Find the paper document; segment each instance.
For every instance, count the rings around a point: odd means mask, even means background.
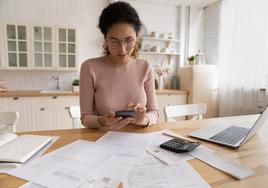
[[[94,173],[94,175],[90,177],[78,187],[81,188],[94,188],[99,187],[112,188],[116,188],[124,178],[127,174],[133,167],[135,165],[140,165],[141,162],[145,153],[145,149],[142,152],[140,148],[130,148],[124,147],[124,149],[122,150],[109,160],[100,168]]]
[[[150,143],[153,135],[151,133],[147,134],[126,133],[110,131],[98,140],[97,139],[97,143],[107,144],[112,145],[119,146],[123,149],[119,152],[104,164],[95,172],[93,176],[89,176],[78,188],[95,188],[97,187],[116,188],[124,178],[127,174],[133,167],[135,165],[139,165],[142,161],[143,157],[146,152],[146,150]]]
[[[161,148],[160,147],[159,145],[173,138],[170,138],[172,137],[163,134],[163,132],[172,132],[173,134],[177,134],[172,131],[168,130],[164,130],[162,131],[156,132],[155,131],[153,140],[150,145],[150,146],[147,150],[149,153],[163,162],[170,165],[173,164],[177,164],[182,161],[187,161],[185,160],[193,159],[193,157],[187,153],[175,153],[171,151],[166,150]]]
[[[203,146],[199,146],[192,151],[187,153],[192,156],[216,168],[236,178],[241,179],[251,176],[255,174],[255,172],[240,165],[222,158],[222,157],[219,156],[212,150]],[[178,134],[172,131],[168,130],[164,130],[166,136],[167,135],[171,135],[171,136],[176,138],[177,136],[181,137]],[[152,154],[161,158],[160,154],[156,153],[158,152],[151,151]],[[161,159],[167,161],[167,157],[163,158]]]
[[[82,183],[86,178],[92,176],[99,167],[100,167],[108,160],[121,150],[121,147],[112,145],[107,145],[93,142],[78,140],[59,149],[39,158],[39,159],[8,172],[10,174],[22,178],[40,185],[45,186],[52,188],[65,187],[63,188],[75,187]]]
[[[26,183],[18,188],[48,188],[48,187],[40,185],[41,184],[31,183],[33,182],[30,182]]]
[[[129,172],[127,176],[123,181],[123,187],[126,188],[145,188],[143,187],[150,188],[186,188],[184,187],[191,188],[206,188],[210,187],[194,169],[189,165],[183,161],[176,165],[167,165],[158,160],[149,154],[146,154],[142,164],[136,167]]]
[[[0,161],[5,162],[24,162],[34,155],[37,152],[49,142],[53,139],[49,136],[31,135],[22,135],[5,144],[0,147]]]
[[[30,158],[25,162],[23,163],[17,163],[1,162],[0,165],[0,173],[7,173],[8,171],[13,169],[19,166],[30,163],[31,162],[39,157],[44,154],[47,149],[51,146],[58,140],[59,136],[52,137],[52,140],[46,145],[42,148]]]
[[[110,131],[107,133],[95,142],[102,143],[115,145],[122,146],[140,148],[146,150],[151,142],[153,137],[153,134],[151,133],[145,133],[141,134],[137,133],[130,133],[122,132]]]
[[[247,177],[249,177],[255,174],[255,172],[240,165],[222,158],[223,157],[218,156],[215,152],[212,152],[202,147],[199,147],[194,150],[190,152],[190,156],[191,155],[204,162],[226,173],[238,179],[243,179]]]
[[[5,144],[11,141],[16,138],[17,138],[17,135],[13,133],[0,133],[0,147]]]

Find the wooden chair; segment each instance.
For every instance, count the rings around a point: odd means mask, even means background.
[[[84,126],[81,123],[80,116],[81,118],[80,110],[80,106],[76,105],[78,106],[75,105],[74,106],[70,106],[69,109],[69,111],[68,111],[71,118],[72,118],[73,128],[81,128]]]
[[[19,117],[19,113],[16,111],[1,111],[0,114],[0,133],[4,133],[8,132],[13,133],[16,131],[16,124],[18,121]]]
[[[192,116],[191,120],[192,119],[202,119],[203,117],[202,115],[206,113],[207,107],[208,106],[204,103],[198,103],[196,104],[176,105],[170,105],[165,107],[164,110],[165,118],[166,122],[172,122],[176,121],[176,118],[182,116]]]

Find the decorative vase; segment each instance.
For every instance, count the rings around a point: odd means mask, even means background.
[[[158,88],[159,90],[164,89],[164,77],[162,76],[158,76]]]
[[[79,92],[79,86],[73,86],[73,92]]]

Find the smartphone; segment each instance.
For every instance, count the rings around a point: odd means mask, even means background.
[[[119,110],[121,111],[116,111],[115,113],[115,117],[120,117],[124,118],[131,117],[135,117],[133,116],[137,113],[136,112],[135,110]]]

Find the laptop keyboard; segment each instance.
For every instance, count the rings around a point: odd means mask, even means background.
[[[215,135],[209,138],[212,140],[221,142],[226,143],[232,145],[233,145],[243,138],[244,137],[245,137],[249,130],[249,129],[241,127],[232,126],[227,128]]]

